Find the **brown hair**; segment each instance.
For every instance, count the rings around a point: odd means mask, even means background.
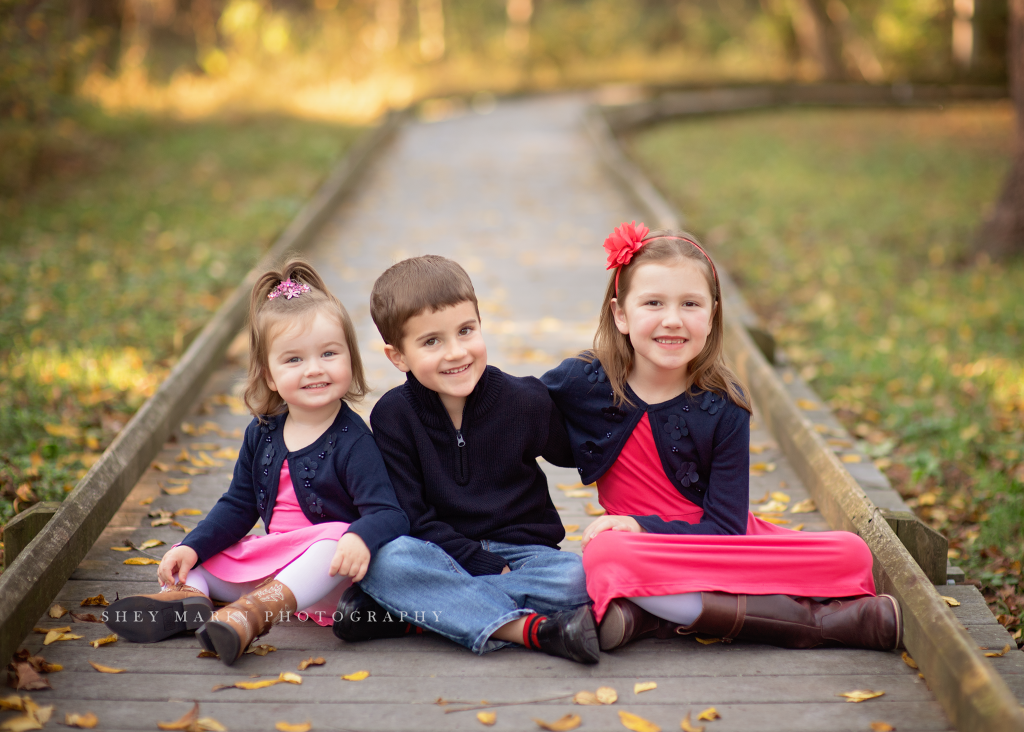
[[[393,265],[378,277],[371,292],[371,316],[385,343],[400,350],[405,326],[408,320],[426,310],[433,312],[464,302],[472,302],[479,318],[479,308],[472,282],[463,268],[453,260],[436,255],[425,255],[403,260]]]
[[[586,361],[599,360],[613,390],[617,404],[632,404],[625,390],[626,380],[634,365],[635,353],[628,335],[622,334],[616,326],[610,304],[612,299],[618,297],[620,303],[629,292],[633,275],[638,266],[650,263],[689,260],[695,263],[704,275],[715,306],[709,335],[704,347],[689,365],[693,385],[699,389],[725,395],[735,403],[750,412],[749,402],[739,386],[737,378],[725,364],[723,352],[723,309],[717,281],[709,256],[695,245],[696,238],[685,232],[660,230],[652,232],[644,238],[644,246],[637,251],[630,262],[611,274],[606,291],[592,350],[581,353],[579,357]],[[616,293],[616,274],[618,274],[618,293]]]
[[[323,312],[336,317],[342,326],[351,364],[352,381],[344,399],[350,401],[359,401],[369,390],[366,381],[353,325],[346,309],[338,299],[328,291],[322,279],[312,266],[301,258],[292,257],[279,268],[269,271],[260,276],[252,290],[248,320],[250,348],[250,356],[243,398],[250,411],[262,422],[267,417],[285,412],[285,403],[278,392],[271,390],[268,384],[269,370],[269,349],[275,330],[286,322]],[[311,290],[290,299],[283,296],[268,300],[268,295],[282,282],[289,279],[309,286]]]

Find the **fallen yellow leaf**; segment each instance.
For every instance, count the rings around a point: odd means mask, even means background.
[[[123,564],[136,566],[155,565],[159,565],[160,561],[150,557],[132,557],[123,561]]]
[[[0,698],[0,710],[24,711],[24,699],[29,697],[22,697],[17,694],[12,694],[6,697]]]
[[[163,545],[166,543],[162,540],[154,539],[144,541],[140,546],[140,549],[148,549]]]
[[[614,704],[618,699],[617,693],[615,689],[611,687],[601,687],[597,689],[596,694],[597,700],[606,705]]]
[[[183,448],[180,452],[175,459],[176,462],[188,462],[192,459],[187,449]]]
[[[299,685],[301,685],[303,680],[299,674],[292,672],[281,672],[279,675],[279,681]]]
[[[695,725],[690,722],[691,717],[691,713],[689,710],[686,715],[680,723],[680,727],[683,732],[704,732],[706,726],[702,725]]]
[[[198,716],[199,704],[195,703],[192,709],[180,718],[174,722],[157,722],[157,727],[161,730],[193,730],[196,725]]]
[[[576,535],[567,535],[565,538],[566,541],[581,541],[582,539],[582,535],[578,534],[574,534]]]
[[[212,651],[202,650],[197,656],[197,658],[219,658],[219,656],[216,652]]]
[[[704,710],[698,714],[697,721],[713,721],[721,718],[721,715],[717,711],[715,707],[711,707]]]
[[[37,626],[33,629],[35,633],[43,634],[45,635],[52,632],[63,633],[71,631],[71,626],[65,626],[54,628],[45,628]]]
[[[589,498],[593,496],[593,492],[588,490],[573,490],[565,493],[566,497],[575,498]]]
[[[68,610],[59,604],[55,604],[49,608],[48,613],[50,618],[58,619],[62,617],[69,612]]]
[[[109,635],[109,636],[91,641],[90,644],[92,647],[97,648],[104,645],[116,642],[118,640],[118,636],[114,634]]]
[[[785,512],[788,508],[788,504],[782,501],[772,500],[761,507],[759,512],[766,513],[780,513]]]
[[[858,690],[852,691],[838,694],[836,696],[845,697],[849,703],[850,702],[858,703],[867,700],[879,697],[885,694],[885,691]]]
[[[802,531],[805,525],[803,522],[792,527],[790,528],[795,531]]]
[[[361,670],[347,675],[343,675],[341,678],[347,681],[360,681],[365,679],[370,676],[370,672],[365,670]]]
[[[228,688],[233,687],[245,690],[252,690],[269,687],[280,683],[280,679],[263,679],[256,681],[241,681],[231,685],[226,685],[219,688]]]
[[[873,732],[893,732],[896,728],[889,724],[885,722],[879,721],[874,721],[870,723],[870,727]]]
[[[196,722],[199,729],[203,732],[228,732],[227,728],[214,718],[210,717],[201,717]]]
[[[496,712],[481,711],[476,713],[476,716],[479,722],[487,726],[493,726],[496,722],[497,716]]]
[[[951,607],[957,607],[961,605],[960,601],[952,597],[948,596],[941,596],[947,605]]]
[[[908,653],[904,651],[901,656],[906,665],[915,670],[919,668],[917,664]]]
[[[815,411],[820,408],[819,404],[811,400],[805,399],[799,399],[796,403],[799,408],[806,411]]]
[[[185,486],[171,487],[162,489],[165,494],[173,496],[183,495],[189,492],[190,488],[188,485],[184,485]]]
[[[578,530],[580,525],[578,524],[566,524],[562,526],[566,532],[573,532]]]
[[[845,454],[840,457],[841,462],[850,464],[862,462],[862,456],[858,454],[853,453],[849,454]]]
[[[624,727],[634,732],[661,732],[661,728],[655,724],[643,718],[625,711],[618,711],[620,720]]]
[[[770,463],[758,462],[750,465],[750,470],[753,474],[755,472],[762,474],[772,472],[776,469],[776,463]]]
[[[213,457],[222,459],[235,460],[238,458],[239,451],[235,448],[225,447],[213,453]]]
[[[43,644],[48,645],[57,641],[65,641],[81,639],[83,636],[68,632],[58,632],[58,630],[52,630],[47,633]]]
[[[309,666],[318,665],[324,665],[327,661],[322,657],[311,657],[300,662],[298,666],[298,670],[302,671],[306,670]]]
[[[95,728],[98,723],[98,718],[93,712],[88,712],[83,715],[72,713],[66,713],[64,722],[65,726],[89,729]]]
[[[99,595],[88,597],[82,600],[80,604],[81,607],[90,606],[109,606],[109,603],[101,593]]]
[[[200,475],[204,475],[208,472],[206,469],[189,466],[181,466],[180,471],[188,475],[196,476]]]
[[[647,691],[652,690],[657,688],[657,682],[638,682],[634,684],[634,694],[638,694]]]
[[[139,504],[144,506],[152,504],[154,497],[148,497],[139,501]]]
[[[779,491],[773,491],[770,495],[773,500],[782,502],[783,503],[787,503],[791,501],[791,497],[787,494],[783,492]],[[787,485],[783,482],[779,484],[783,486]]]
[[[163,472],[170,472],[170,467],[166,464],[161,462],[155,461],[151,464],[152,468],[158,471]]]
[[[768,443],[761,444],[750,444],[749,451],[754,454],[759,454],[769,449],[771,449],[772,445]]]
[[[1002,657],[1009,651],[1011,646],[1007,643],[1000,652],[986,652],[984,655],[985,657],[994,658]]]
[[[312,728],[312,724],[308,721],[304,723],[292,724],[283,721],[275,723],[275,729],[281,732],[309,732]]]
[[[578,489],[584,487],[584,484],[581,482],[573,484],[557,484],[556,486],[559,490],[566,491]]]
[[[804,513],[808,513],[816,511],[817,509],[816,505],[813,499],[806,499],[795,504],[790,510],[790,512],[795,514]]]
[[[126,552],[131,551],[131,547],[121,546],[119,547],[110,547],[111,550],[121,552]]]
[[[584,512],[589,516],[601,516],[605,514],[606,510],[602,507],[596,507],[591,503],[588,502],[584,508]]]
[[[550,732],[567,732],[580,726],[581,722],[581,718],[577,715],[569,714],[565,714],[562,718],[550,723],[534,718],[533,721],[541,728]]]
[[[124,673],[126,670],[111,667],[95,663],[96,662],[89,661],[89,664],[96,670],[102,673],[115,674]]]
[[[771,495],[770,491],[766,491],[763,497],[759,499],[750,501],[751,504],[759,505],[764,503],[770,500]]]
[[[573,697],[573,703],[580,705],[601,705],[602,703],[598,699],[595,693],[585,690],[576,693]]]
[[[695,635],[695,640],[699,643],[705,645],[709,645],[717,643],[722,642],[722,638],[713,637],[707,638],[703,638]]]
[[[201,510],[193,508],[183,508],[173,512],[173,516],[191,516],[202,515],[203,512]]]
[[[36,730],[43,729],[43,725],[40,722],[34,715],[27,714],[22,716],[11,718],[0,724],[0,729],[4,732],[26,732],[29,730]]]
[[[243,653],[261,656],[265,656],[271,652],[275,652],[277,648],[268,644],[261,644],[257,645],[250,645],[249,648]]]

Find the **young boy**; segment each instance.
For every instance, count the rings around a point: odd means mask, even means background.
[[[440,634],[481,654],[515,643],[583,663],[597,663],[599,648],[581,560],[577,555],[557,550],[565,532],[536,457],[567,467],[574,465],[562,418],[539,379],[513,377],[487,365],[476,296],[468,274],[454,261],[431,255],[401,261],[380,275],[371,294],[371,315],[385,342],[385,354],[398,369],[408,374],[406,383],[386,393],[371,412],[371,425],[401,505],[410,518],[410,534],[381,547],[360,585],[346,591],[335,614],[334,633],[347,642],[405,634],[409,623]]]

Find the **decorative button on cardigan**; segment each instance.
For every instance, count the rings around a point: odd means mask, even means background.
[[[287,459],[299,505],[307,519],[314,524],[335,521],[350,523],[349,530],[362,538],[373,556],[380,547],[397,537],[408,533],[408,519],[399,505],[382,458],[370,432],[360,417],[344,401],[333,423],[318,440],[300,450],[288,452],[281,433],[287,414],[270,417],[263,424],[254,419],[247,428],[229,488],[206,517],[181,543],[194,549],[202,562],[242,539],[259,519],[270,526],[283,462]]]
[[[591,363],[570,357],[541,377],[565,420],[578,471],[584,484],[593,483],[612,466],[633,430],[646,411],[664,473],[682,496],[705,510],[699,525],[678,521],[666,522],[656,516],[634,517],[648,532],[657,533],[745,534],[749,502],[749,413],[722,395],[709,392],[687,392],[669,401],[653,405],[646,404],[625,384],[625,390],[633,404],[616,405],[603,368],[597,360]]]

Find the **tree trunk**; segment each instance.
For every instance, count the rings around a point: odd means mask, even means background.
[[[802,55],[813,60],[820,70],[821,78],[828,81],[840,81],[846,79],[846,71],[842,56],[842,40],[838,30],[829,17],[823,0],[796,0],[797,11],[794,18],[794,28],[801,50]]]
[[[1010,0],[1010,24],[1008,42],[1008,68],[1010,91],[1016,110],[1016,128],[1015,151],[1012,166],[1006,178],[1002,192],[992,212],[983,223],[975,238],[975,258],[1004,259],[1011,256],[1024,254],[1024,0]]]

